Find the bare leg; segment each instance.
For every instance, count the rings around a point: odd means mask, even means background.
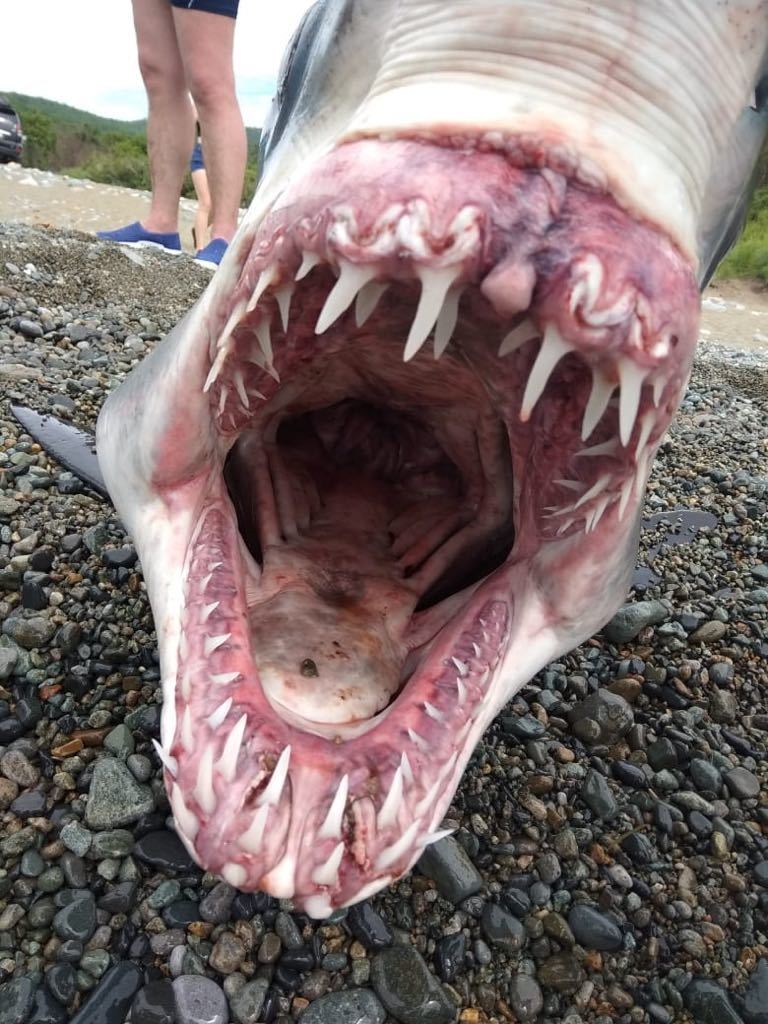
[[[197,199],[197,208],[194,226],[195,244],[197,250],[202,249],[208,242],[208,230],[211,212],[211,200],[206,170],[204,168],[192,172],[191,176]]]
[[[147,230],[157,232],[176,232],[178,223],[178,209],[183,179],[194,143],[194,120],[170,6],[167,0],[133,0],[134,22],[138,46],[139,66],[148,96],[149,110],[147,131],[150,172],[152,184],[152,197],[149,215],[141,222]]]
[[[245,131],[236,95],[232,60],[235,20],[225,16],[183,8],[172,7],[178,45],[186,75],[187,84],[197,107],[212,204],[211,238],[231,239],[235,232],[242,191],[247,151]]]

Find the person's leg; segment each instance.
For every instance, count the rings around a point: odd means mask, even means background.
[[[242,191],[247,153],[245,130],[236,95],[232,60],[235,19],[223,15],[173,6],[172,10],[179,50],[186,74],[186,82],[197,107],[211,199],[211,238],[229,241],[235,232]]]
[[[184,177],[194,142],[194,117],[189,99],[184,68],[175,31],[174,20],[168,0],[132,0],[140,69],[147,93],[149,108],[147,134],[152,196],[149,215],[141,222],[151,232],[173,232],[177,230],[179,201]]]
[[[203,168],[192,171],[191,176],[197,199],[197,209],[193,231],[196,250],[202,249],[208,242],[208,231],[211,209],[211,201],[206,170]]]

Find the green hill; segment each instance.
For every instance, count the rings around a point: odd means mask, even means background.
[[[127,121],[107,118],[52,100],[10,92],[4,92],[21,117],[25,139],[23,164],[109,184],[116,184],[148,190],[150,186],[146,147],[146,119]],[[252,195],[257,175],[258,145],[261,133],[260,128],[246,128],[249,148],[249,158],[242,200],[247,203]],[[184,195],[194,195],[188,175],[184,189]]]
[[[18,112],[24,124],[27,115],[37,113],[44,115],[54,123],[61,126],[89,126],[99,131],[141,135],[146,132],[146,120],[125,121],[107,118],[61,103],[44,98],[11,92],[1,93],[6,96]]]

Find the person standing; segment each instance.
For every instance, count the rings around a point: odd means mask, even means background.
[[[205,167],[198,122],[196,126],[197,139],[190,160],[190,174],[197,201],[195,221],[192,230],[193,245],[196,251],[204,249],[209,239],[209,229],[211,209],[211,202],[207,174]]]
[[[195,141],[195,119],[190,94],[197,109],[211,199],[210,241],[195,254],[198,261],[213,268],[219,264],[236,229],[247,156],[246,134],[236,94],[232,57],[238,0],[132,0],[140,69],[148,97],[147,135],[152,195],[149,213],[144,220],[116,230],[96,232],[99,238],[136,245],[158,245],[171,252],[182,251],[178,231],[178,212],[183,180]]]

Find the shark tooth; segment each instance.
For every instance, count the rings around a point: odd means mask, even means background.
[[[529,375],[521,407],[520,418],[521,422],[527,422],[535,406],[545,389],[550,376],[558,362],[571,350],[571,346],[562,338],[554,325],[548,325],[539,352]]]
[[[340,317],[344,314],[355,299],[360,290],[376,276],[376,268],[369,264],[363,265],[354,264],[347,260],[339,259],[339,276],[334,286],[329,294],[318,318],[315,333],[320,336]]]
[[[255,813],[251,824],[240,836],[237,841],[239,846],[247,852],[254,853],[258,853],[263,843],[265,829],[270,810],[270,805],[265,805],[258,808]]]
[[[531,320],[527,318],[506,334],[501,343],[498,352],[498,357],[503,357],[510,354],[525,345],[529,340],[542,336]]]
[[[389,286],[390,283],[371,280],[360,289],[355,300],[355,320],[357,327],[362,327],[371,315]]]
[[[296,287],[290,282],[274,292],[275,299],[280,313],[281,321],[284,333],[288,330],[291,301]]]
[[[269,783],[259,798],[258,805],[278,805],[287,776],[290,762],[291,752],[291,746],[287,745],[283,750],[280,755],[274,769]]]
[[[294,280],[298,282],[308,275],[312,269],[322,261],[322,257],[318,253],[308,250],[303,253],[302,262],[295,276]]]
[[[422,285],[421,295],[414,320],[411,327],[404,351],[403,358],[406,363],[417,354],[435,325],[442,309],[448,292],[461,272],[461,267],[434,268],[423,266],[418,268],[417,273]]]
[[[604,414],[616,386],[607,377],[600,368],[594,367],[592,371],[592,383],[590,395],[584,414],[581,435],[581,441],[587,441]]]
[[[420,825],[419,821],[414,821],[398,840],[383,850],[381,852],[376,859],[375,866],[376,870],[384,870],[398,861],[408,851],[415,841]]]
[[[210,728],[215,731],[222,725],[230,711],[233,703],[233,698],[229,697],[210,715],[207,720]]]
[[[628,447],[633,430],[639,407],[641,393],[646,373],[635,365],[632,359],[623,356],[618,362],[618,368],[620,384],[620,397],[619,418],[620,436],[623,447]]]
[[[273,264],[262,271],[260,275],[251,297],[246,306],[246,312],[251,312],[257,305],[264,291],[278,279],[278,270],[277,265]]]
[[[225,742],[221,755],[217,764],[217,770],[224,780],[231,783],[235,777],[238,758],[247,723],[247,715],[243,714],[231,730]]]
[[[166,769],[172,776],[176,777],[178,773],[178,760],[165,750],[165,748],[153,737],[152,742],[156,752],[161,762]]]
[[[342,833],[343,818],[348,792],[348,775],[345,774],[340,781],[333,799],[323,822],[318,831],[318,839],[340,838]]]
[[[338,882],[338,873],[345,850],[345,843],[339,842],[325,863],[314,870],[312,876],[312,880],[316,885],[331,886],[335,886]]]
[[[179,829],[190,842],[193,842],[199,830],[200,824],[199,819],[187,806],[180,787],[177,783],[173,783],[171,790],[171,806],[174,818]]]
[[[194,793],[196,799],[200,807],[210,816],[218,805],[213,785],[213,750],[210,744],[205,749],[200,759]]]
[[[459,303],[462,292],[461,288],[450,288],[447,293],[436,322],[434,338],[434,355],[436,359],[440,358],[449,344],[457,323]]]
[[[580,497],[573,507],[573,510],[576,510],[594,498],[603,493],[609,485],[612,479],[612,474],[603,474],[596,482],[586,493]]]
[[[377,815],[377,828],[381,831],[396,823],[397,815],[403,800],[404,787],[402,766],[399,766],[394,774],[387,796]]]

